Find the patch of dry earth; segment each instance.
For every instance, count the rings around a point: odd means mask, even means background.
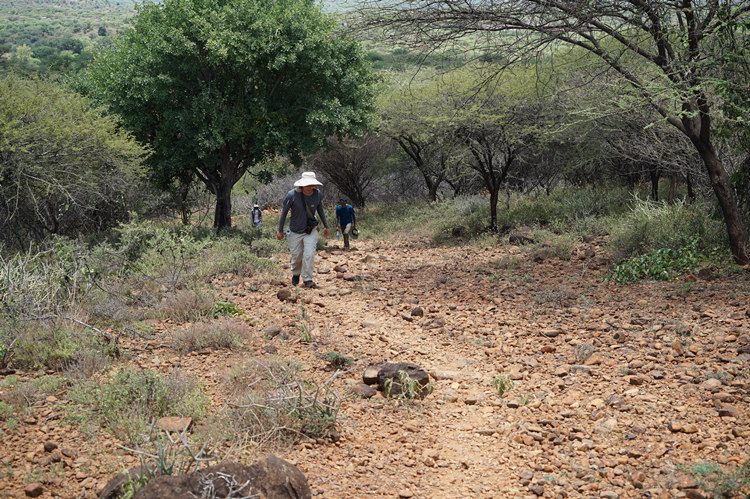
[[[276,292],[287,283],[266,283],[225,275],[216,281],[224,299],[236,303],[253,323],[253,333],[243,352],[213,351],[179,357],[158,342],[129,341],[136,364],[170,372],[177,366],[203,380],[218,409],[226,398],[222,376],[272,344],[281,357],[297,359],[309,368],[304,373],[323,383],[331,374],[317,354],[333,350],[356,359],[356,366],[334,385],[343,397],[340,441],[304,441],[280,456],[295,463],[304,471],[316,497],[344,498],[651,497],[682,497],[694,486],[678,466],[708,460],[734,466],[748,460],[748,422],[750,339],[748,311],[750,283],[747,275],[622,286],[603,281],[607,268],[598,264],[601,254],[596,242],[580,246],[569,261],[553,258],[533,260],[513,246],[434,248],[420,240],[385,243],[357,241],[357,250],[345,253],[337,249],[318,254],[318,289],[300,289],[297,303],[278,301]],[[22,478],[34,470],[52,466],[42,444],[53,440],[62,450],[58,476],[44,485],[44,497],[81,497],[102,487],[111,473],[136,462],[101,431],[87,436],[61,420],[63,400],[41,402],[33,421],[25,421],[2,442],[0,488],[9,497],[24,497]],[[428,370],[436,390],[421,403],[403,404],[377,396],[367,400],[348,395],[367,366],[384,361],[413,362]],[[515,388],[501,398],[490,382],[500,374],[513,378]],[[303,320],[312,329],[315,343],[300,342],[297,328]],[[260,333],[267,326],[280,326],[283,334],[269,339]],[[163,335],[185,325],[165,325]]]

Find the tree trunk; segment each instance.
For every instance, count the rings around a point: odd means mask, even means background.
[[[214,223],[214,228],[218,231],[224,228],[228,228],[232,226],[231,215],[232,211],[231,204],[231,193],[233,184],[227,180],[223,175],[218,185],[216,187],[216,201]]]
[[[748,248],[747,235],[740,216],[738,207],[731,188],[728,177],[719,158],[715,153],[711,144],[698,138],[690,137],[703,160],[709,175],[713,189],[724,217],[729,239],[730,249],[737,264],[746,265],[750,263],[750,252]]]
[[[677,175],[672,173],[669,177],[669,186],[668,203],[671,205],[675,204]]]
[[[658,193],[660,174],[656,168],[655,168],[650,171],[651,189],[651,197],[653,201],[658,201],[659,194]]]
[[[497,207],[499,195],[499,184],[497,188],[494,187],[490,189],[490,228],[493,232],[497,232]]]
[[[189,212],[187,204],[187,200],[190,188],[190,184],[182,182],[179,187],[179,206],[183,225],[189,225]]]

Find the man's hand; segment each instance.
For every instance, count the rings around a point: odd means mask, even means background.
[[[323,232],[324,236],[324,237],[328,237],[329,230],[328,227],[325,227]]]
[[[278,240],[282,240],[284,238],[284,234],[280,231],[278,231],[277,234],[277,238]]]

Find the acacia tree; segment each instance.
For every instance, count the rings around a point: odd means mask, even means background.
[[[564,45],[581,48],[598,57],[606,66],[630,85],[641,102],[652,106],[663,118],[686,136],[700,155],[725,220],[732,253],[738,264],[750,264],[750,253],[746,234],[725,168],[714,147],[712,121],[715,102],[711,96],[723,55],[716,52],[716,40],[724,30],[746,25],[750,12],[750,4],[740,0],[522,0],[508,1],[486,0],[365,0],[361,3],[368,9],[367,22],[390,31],[396,37],[410,32],[422,42],[429,42],[431,47],[458,39],[468,34],[484,33],[484,42],[514,59],[535,57],[546,51],[552,53]]]
[[[439,114],[447,109],[439,102],[444,96],[439,90],[440,86],[438,79],[420,83],[414,83],[406,87],[397,87],[385,95],[380,105],[381,115],[381,123],[379,129],[381,133],[392,138],[408,158],[424,180],[430,201],[436,201],[439,187],[444,182],[457,186],[455,181],[459,175],[454,150],[455,143],[449,129],[445,127],[446,117]]]
[[[490,230],[497,230],[497,206],[500,188],[507,182],[512,167],[516,166],[521,153],[541,135],[541,122],[543,118],[542,101],[529,84],[530,73],[524,71],[506,72],[492,79],[490,84],[478,85],[488,81],[471,72],[456,72],[457,91],[448,100],[454,107],[451,113],[450,122],[454,139],[468,149],[470,158],[466,165],[479,175],[490,197]]]
[[[357,131],[366,124],[371,109],[374,77],[358,43],[334,31],[335,23],[312,0],[166,0],[162,3],[147,3],[139,6],[132,28],[114,42],[111,48],[97,55],[90,68],[88,83],[91,93],[111,106],[140,140],[151,145],[154,151],[150,164],[153,180],[163,188],[178,178],[183,183],[194,174],[216,198],[214,225],[217,229],[231,226],[231,191],[236,182],[264,158],[276,154],[286,154],[298,160],[302,154],[317,150],[330,135]]]
[[[0,241],[20,247],[35,239],[41,239],[50,234],[74,236],[84,231],[101,230],[126,218],[129,211],[138,210],[138,201],[143,199],[144,176],[143,162],[149,152],[122,129],[113,117],[104,115],[101,110],[92,110],[87,99],[50,82],[37,79],[24,80],[12,75],[0,79]]]

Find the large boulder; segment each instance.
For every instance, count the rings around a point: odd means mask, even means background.
[[[381,365],[378,374],[378,386],[380,390],[390,397],[404,396],[418,398],[423,398],[431,392],[426,388],[429,383],[429,375],[423,368],[411,363],[386,363]],[[401,381],[401,371],[410,377],[409,378],[417,383],[417,388],[413,394],[403,388]]]
[[[256,496],[262,499],[306,499],[312,497],[311,490],[303,473],[294,465],[273,455],[270,455],[264,459],[249,466],[233,462],[229,462],[205,468],[190,474],[175,476],[164,475],[157,477],[136,493],[133,499],[193,499],[197,497],[206,498],[237,498],[251,496]],[[109,490],[107,497],[120,497]]]

